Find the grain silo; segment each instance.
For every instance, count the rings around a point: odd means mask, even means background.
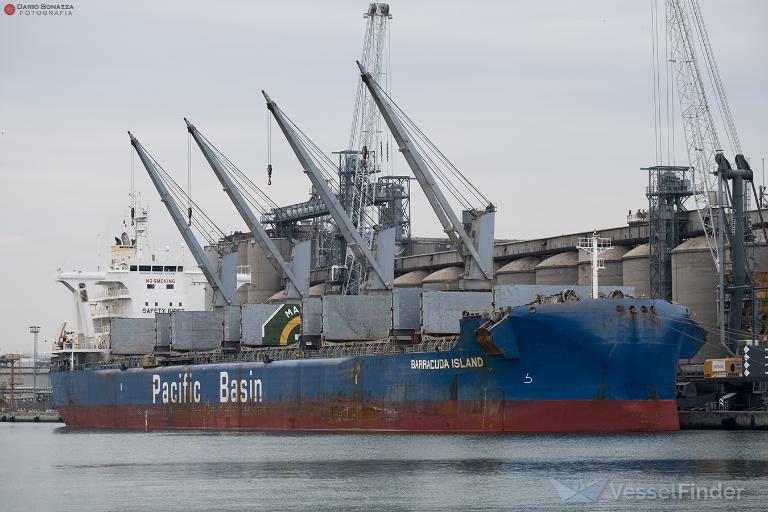
[[[274,294],[282,289],[281,275],[272,264],[270,255],[263,251],[255,239],[250,239],[247,245],[247,263],[250,267],[251,273],[251,281],[248,291],[248,303],[263,303]],[[273,239],[273,241],[286,259],[290,259],[290,241],[286,239]]]
[[[321,297],[324,295],[325,285],[324,283],[320,283],[309,288],[309,297]],[[285,290],[283,289],[277,292],[268,298],[265,302],[268,303],[280,303],[286,301]],[[294,302],[298,299],[293,299],[289,302]]]
[[[603,259],[605,268],[599,271],[599,284],[602,286],[622,286],[623,282],[623,270],[622,257],[629,250],[623,246],[613,246],[599,255],[599,259]],[[579,251],[578,270],[578,285],[592,285],[592,255],[584,251]]]
[[[421,270],[415,270],[402,275],[396,278],[393,283],[395,287],[418,287],[422,286],[422,282],[429,274],[429,272]]]
[[[627,252],[622,257],[622,264],[623,286],[634,286],[634,297],[650,297],[650,260],[649,262],[650,249],[648,244],[642,244]]]
[[[247,249],[249,244],[249,240],[241,240],[238,242],[237,259],[237,271],[239,274],[241,270],[244,270],[247,265]],[[237,304],[244,304],[248,302],[248,292],[250,285],[248,283],[241,285],[237,288],[235,302]]]
[[[747,244],[746,254],[748,269],[755,272],[768,272],[768,245],[766,242],[765,232],[761,229],[756,228],[754,231],[755,237],[755,242]],[[757,275],[755,279],[759,280],[761,276]]]
[[[463,275],[463,267],[446,267],[430,274],[423,278],[422,283],[424,290],[447,290],[458,289],[459,280]]]
[[[544,260],[535,267],[536,281],[536,285],[557,285],[572,286],[578,284],[578,251],[573,250],[560,253],[550,257]]]
[[[719,336],[717,330],[717,293],[718,277],[711,252],[706,238],[703,236],[685,241],[671,251],[672,279],[672,297],[673,301],[686,306],[700,325],[708,331],[707,342],[694,357],[693,362],[701,362],[705,359],[725,356],[724,350],[719,347]]]
[[[536,284],[536,274],[535,267],[541,262],[540,258],[532,257],[525,257],[511,262],[498,269],[496,273],[496,283],[500,285],[531,285]]]

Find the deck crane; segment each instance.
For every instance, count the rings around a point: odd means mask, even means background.
[[[216,268],[193,233],[193,221],[188,222],[172,193],[169,189],[169,185],[178,191],[181,189],[160,166],[129,130],[130,141],[151,179],[176,226],[213,291],[213,307],[220,307],[230,305],[234,303],[236,285],[236,275],[235,271],[236,253],[231,247],[221,251],[221,259],[220,268]]]
[[[464,280],[467,287],[475,287],[474,282],[483,288],[493,284],[493,255],[495,207],[454,168],[457,174],[473,191],[475,198],[485,202],[484,209],[473,208],[466,202],[462,203],[465,208],[461,222],[438,185],[427,161],[417,146],[416,138],[420,138],[431,145],[421,131],[413,125],[361,63],[357,61],[361,76],[390,130],[443,228],[460,255],[464,258]],[[440,177],[441,183],[455,195],[459,192],[454,183],[444,177]],[[407,130],[401,118],[410,123],[412,131]],[[440,158],[447,163],[445,157],[434,148]]]
[[[266,92],[262,91],[267,103],[267,108],[273,115],[310,180],[327,207],[339,230],[346,241],[348,249],[352,251],[357,259],[373,271],[369,273],[367,290],[392,290],[394,279],[394,249],[395,229],[391,227],[378,230],[375,239],[375,254],[343,208],[338,198],[331,188],[328,182],[297,132],[293,124]]]
[[[724,234],[730,238],[734,282],[731,287],[731,308],[730,329],[741,330],[741,302],[750,279],[745,276],[746,260],[744,256],[745,228],[749,229],[746,217],[749,205],[749,194],[743,194],[743,180],[749,181],[754,191],[750,169],[743,155],[737,132],[697,0],[666,0],[666,21],[669,33],[670,53],[684,124],[687,152],[693,178],[694,198],[706,240],[720,278],[719,293],[719,311],[720,343],[727,351],[737,348],[726,343],[725,330],[725,256]],[[722,119],[727,142],[736,155],[737,169],[733,171],[725,159],[702,77],[706,72],[709,76],[718,110]],[[735,226],[734,233],[730,233],[724,211],[730,207],[733,213],[731,225]],[[695,46],[697,38],[701,43],[704,68],[700,65]],[[731,198],[726,180],[733,180],[735,192]],[[718,208],[713,208],[712,197],[718,197]]]
[[[265,212],[252,194],[248,194],[248,199],[243,191],[241,191],[231,173],[232,171],[239,172],[213,145],[190,121],[184,118],[188,131],[194,139],[219,180],[223,188],[250,230],[259,246],[267,256],[277,272],[281,272],[287,277],[286,292],[286,299],[298,299],[308,296],[310,280],[310,258],[311,244],[310,240],[300,241],[293,241],[292,256],[291,263],[287,262],[256,216],[251,206],[254,206]],[[262,198],[267,196],[240,172],[240,180],[245,180]]]

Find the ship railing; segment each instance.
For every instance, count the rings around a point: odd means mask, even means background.
[[[75,370],[98,369],[117,369],[138,368],[157,365],[206,364],[249,362],[262,362],[303,359],[323,359],[386,354],[443,352],[453,349],[458,341],[458,337],[453,336],[425,340],[416,344],[399,344],[391,339],[369,342],[357,342],[330,344],[317,349],[306,349],[298,345],[283,347],[270,347],[248,348],[235,353],[225,353],[218,351],[176,353],[172,355],[152,358],[148,355],[116,356],[107,361],[76,363]],[[60,371],[69,369],[69,360],[65,357],[51,362],[52,368]]]
[[[124,298],[130,298],[130,292],[127,287],[123,286],[108,286],[99,290],[96,294],[97,299]]]

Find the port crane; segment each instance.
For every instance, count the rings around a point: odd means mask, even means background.
[[[299,299],[308,296],[310,281],[310,258],[311,244],[310,240],[292,241],[292,255],[291,262],[286,261],[282,254],[257,217],[252,208],[257,208],[262,215],[267,211],[267,207],[263,206],[257,197],[261,197],[263,201],[269,200],[266,194],[254,184],[221,153],[188,119],[184,118],[188,130],[203,154],[232,202],[250,230],[259,246],[266,255],[277,272],[282,272],[287,278],[285,297],[289,299]],[[250,194],[245,190],[246,185],[254,192]],[[277,207],[273,202],[269,207]],[[240,187],[235,181],[240,181]]]
[[[213,307],[220,307],[234,304],[236,285],[236,250],[228,244],[223,247],[219,240],[209,239],[217,248],[221,257],[219,264],[216,267],[206,254],[193,232],[193,226],[204,233],[203,227],[192,220],[191,209],[186,219],[177,201],[177,197],[184,196],[190,204],[194,204],[186,195],[179,186],[146,150],[136,137],[129,131],[130,141],[167,209],[172,219],[213,291]],[[223,238],[223,233],[215,225],[198,207],[194,205],[202,215],[203,221],[210,227],[215,228]]]
[[[703,18],[698,0],[666,0],[666,24],[668,29],[670,50],[669,58],[672,65],[684,127],[687,153],[693,181],[693,195],[706,240],[719,276],[719,312],[720,344],[731,353],[737,349],[733,343],[725,343],[725,290],[729,290],[731,309],[729,328],[735,331],[742,331],[742,304],[746,293],[750,292],[752,279],[748,275],[744,243],[750,229],[746,213],[749,209],[749,194],[744,193],[744,180],[750,182],[756,199],[756,193],[749,164],[744,156]],[[735,155],[737,169],[733,170],[722,153],[723,149],[703,80],[705,73],[709,78],[728,144]],[[730,240],[732,279],[730,286],[725,283],[725,237]],[[701,43],[700,48],[704,67],[700,62],[696,48],[697,39]],[[731,223],[726,220],[725,211],[728,207],[732,210]],[[733,182],[733,194],[727,182]]]
[[[346,242],[348,248],[360,262],[370,269],[367,286],[367,290],[392,290],[394,279],[394,252],[395,228],[391,227],[379,229],[376,234],[372,249],[343,207],[329,184],[332,180],[325,176],[311,154],[318,157],[322,152],[306,138],[267,94],[262,90],[269,110],[278,124],[315,189],[320,196]]]
[[[340,152],[339,184],[339,197],[343,207],[352,220],[358,231],[364,238],[369,237],[374,230],[371,220],[370,212],[375,208],[377,188],[373,177],[381,172],[384,155],[384,145],[381,137],[380,116],[375,104],[361,80],[357,79],[355,106],[347,151]],[[390,7],[387,3],[370,3],[364,17],[367,21],[361,60],[377,77],[388,78],[387,60],[388,54],[388,25],[391,18]],[[343,293],[355,294],[365,280],[367,270],[352,251],[347,251],[345,262],[346,271],[343,286]]]
[[[448,237],[464,260],[464,279],[466,287],[491,287],[493,282],[493,253],[495,206],[482,195],[445,157],[395,103],[359,60],[357,64],[362,78],[411,169]],[[435,175],[464,208],[461,222],[436,181]],[[448,168],[449,175],[440,169],[438,161]],[[479,208],[473,207],[472,200],[483,203]],[[433,155],[425,157],[428,150]],[[460,185],[464,185],[465,191],[459,189]]]

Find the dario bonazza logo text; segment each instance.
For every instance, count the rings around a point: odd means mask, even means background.
[[[74,11],[74,5],[70,4],[27,4],[17,3],[15,4],[9,3],[4,6],[4,12],[9,16],[15,15],[20,16],[71,16]]]

